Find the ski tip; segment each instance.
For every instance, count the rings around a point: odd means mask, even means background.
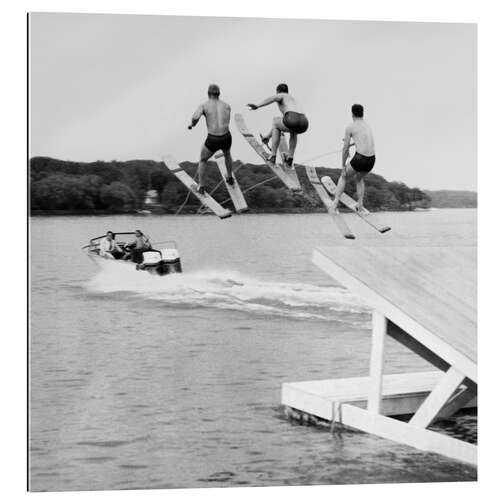
[[[380,229],[379,230],[380,233],[385,233],[391,230],[391,227],[387,227],[389,226],[385,227],[384,227]]]
[[[349,239],[354,240],[355,238],[356,237],[352,234],[345,234],[344,237],[345,239]]]

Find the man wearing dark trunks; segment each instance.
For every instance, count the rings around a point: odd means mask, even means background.
[[[198,190],[201,194],[205,194],[206,190],[205,185],[205,173],[208,160],[219,150],[223,152],[228,175],[226,182],[231,185],[235,183],[232,174],[232,159],[230,151],[232,143],[232,138],[229,128],[231,109],[230,105],[219,99],[220,91],[218,85],[211,84],[208,89],[208,100],[199,106],[192,117],[191,123],[187,128],[191,130],[198,122],[202,116],[205,116],[208,134],[204,144],[202,146],[199,163],[199,185]]]
[[[337,188],[333,202],[333,208],[337,209],[340,197],[344,191],[347,177],[353,175],[356,181],[357,199],[356,207],[358,211],[365,211],[363,203],[365,188],[364,177],[373,169],[375,162],[375,151],[373,135],[370,127],[364,120],[364,107],[359,104],[355,104],[351,107],[353,122],[347,126],[345,133],[342,155],[342,163],[343,167],[341,176],[338,182]],[[348,163],[347,161],[349,154],[349,148],[354,145],[357,151]]]
[[[276,94],[264,100],[259,104],[249,104],[247,105],[252,111],[276,102],[283,116],[273,118],[271,131],[265,135],[261,135],[262,142],[267,145],[272,137],[271,155],[267,161],[275,163],[282,132],[290,133],[289,148],[289,154],[286,159],[286,163],[290,168],[293,164],[293,159],[297,144],[297,136],[307,131],[309,125],[307,117],[302,113],[296,100],[288,92],[288,86],[284,83],[280,83],[276,89]]]

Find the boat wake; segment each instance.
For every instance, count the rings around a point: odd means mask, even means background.
[[[253,314],[277,316],[299,319],[311,319],[356,322],[365,323],[368,309],[348,291],[335,286],[322,286],[300,283],[265,281],[233,271],[203,270],[172,275],[163,278],[144,273],[139,273],[129,268],[116,269],[117,265],[102,270],[85,285],[88,292],[100,294],[117,294],[138,297],[161,302],[165,305],[180,308],[214,308],[240,311]]]

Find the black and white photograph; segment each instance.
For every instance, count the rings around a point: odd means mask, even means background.
[[[403,483],[476,482],[478,478],[477,329],[478,27],[476,23],[313,19],[235,17],[29,11],[27,16],[28,72],[28,155],[29,321],[28,344],[28,490],[34,492],[191,489]]]

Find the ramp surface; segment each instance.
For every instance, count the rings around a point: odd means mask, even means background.
[[[371,307],[381,313],[450,364],[456,367],[469,378],[477,383],[477,246],[377,246],[367,247],[340,246],[315,249],[312,261],[339,282],[365,301]]]

